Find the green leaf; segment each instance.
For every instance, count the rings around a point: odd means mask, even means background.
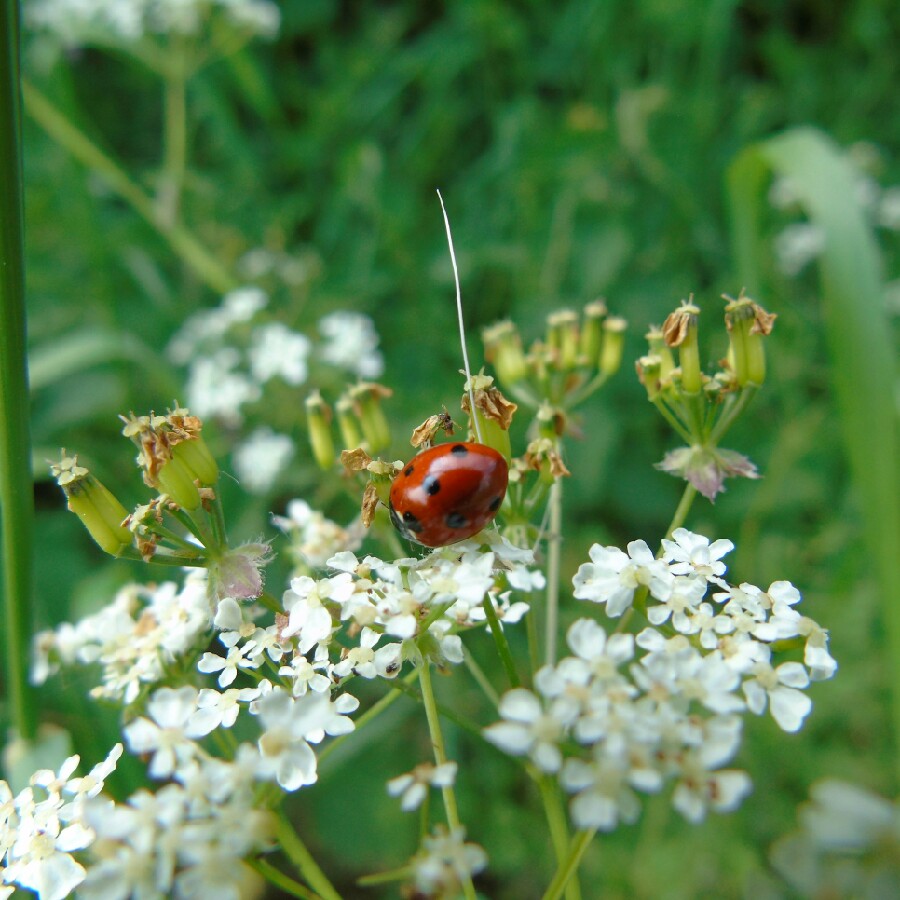
[[[155,374],[162,387],[168,387],[172,379],[168,373],[168,365],[160,360],[157,354],[135,336],[127,333],[91,329],[70,334],[63,338],[34,349],[29,356],[29,369],[31,389],[36,390],[49,386],[73,374],[103,363],[112,362],[129,362],[139,366],[149,374]]]
[[[877,574],[894,671],[895,735],[900,744],[900,606],[895,595],[900,578],[900,506],[898,490],[897,419],[893,395],[896,363],[890,341],[878,246],[858,200],[856,171],[828,136],[809,128],[793,130],[742,151],[727,174],[734,246],[739,274],[750,295],[763,289],[760,272],[761,248],[760,207],[764,188],[771,174],[787,178],[810,220],[824,235],[824,250],[818,261],[827,341],[832,362],[831,375],[843,442],[860,503],[866,540]]]

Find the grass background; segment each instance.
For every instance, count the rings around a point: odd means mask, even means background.
[[[302,291],[268,283],[281,320],[307,330],[327,310],[350,307],[370,314],[382,336],[395,455],[404,455],[408,429],[459,393],[451,276],[435,187],[445,194],[460,263],[471,350],[483,325],[511,316],[528,339],[540,336],[547,311],[603,296],[630,324],[622,373],[581,409],[582,441],[570,442],[563,572],[568,579],[593,541],[657,540],[671,517],[681,486],[651,466],[675,443],[631,373],[631,360],[644,352],[642,333],[692,291],[705,312],[700,325],[704,358],[712,364],[726,349],[719,294],[743,287],[724,181],[730,164],[749,145],[799,125],[814,125],[845,147],[863,140],[878,147],[877,177],[883,185],[900,183],[900,131],[894,75],[900,8],[888,2],[568,2],[350,3],[312,0],[284,4],[281,34],[203,70],[188,84],[189,164],[184,222],[228,269],[254,247],[318,257],[320,273]],[[695,531],[735,539],[731,578],[761,584],[786,577],[802,588],[807,613],[829,628],[841,670],[835,681],[812,688],[815,709],[802,734],[785,737],[768,718],[748,722],[739,765],[750,772],[756,788],[739,813],[690,829],[655,799],[641,822],[595,842],[584,863],[586,897],[761,897],[787,893],[766,862],[768,845],[791,828],[811,781],[827,775],[849,778],[891,796],[897,790],[888,661],[872,541],[863,537],[866,498],[853,485],[833,386],[840,377],[866,392],[855,371],[834,372],[815,269],[788,279],[765,250],[787,218],[768,209],[760,218],[759,301],[778,315],[766,387],[725,443],[756,461],[765,480],[732,484],[714,508],[698,500],[688,524]],[[63,446],[83,453],[128,505],[141,496],[114,414],[166,406],[184,376],[165,362],[160,350],[192,311],[218,303],[154,230],[30,121],[26,121],[26,208],[34,437],[38,459]],[[403,863],[414,847],[415,826],[384,793],[383,781],[428,756],[427,735],[413,705],[400,703],[381,727],[359,736],[356,755],[334,755],[319,784],[297,797],[299,828],[348,897],[358,874]],[[141,184],[151,187],[158,172],[162,106],[159,82],[120,53],[86,49],[51,61],[40,41],[27,38],[26,74]],[[460,810],[472,836],[492,852],[485,893],[495,898],[537,897],[553,871],[537,798],[509,760],[463,733],[448,750],[460,763]],[[107,602],[115,585],[146,573],[103,559],[38,470],[36,623],[42,628]],[[352,510],[302,457],[277,492],[261,500],[230,492],[228,510],[245,537],[271,531],[266,514],[297,494],[343,518]],[[115,718],[84,702],[85,679],[69,672],[42,693],[51,716],[74,731],[84,759],[99,758],[115,735]],[[483,722],[491,715],[462,673],[437,685],[443,696]],[[302,392],[269,415],[302,435]],[[884,273],[898,275],[898,234],[878,232]],[[877,423],[863,421],[850,435],[857,458],[866,462]],[[491,667],[491,647],[476,637],[472,650]]]

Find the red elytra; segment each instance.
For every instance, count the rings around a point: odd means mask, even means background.
[[[395,478],[391,486],[389,507],[392,523],[405,538],[428,547],[442,547],[471,537],[493,520],[504,498],[508,482],[508,466],[504,456],[489,446],[472,442],[458,442],[437,445],[415,456]]]

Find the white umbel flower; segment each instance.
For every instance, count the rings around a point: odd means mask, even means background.
[[[581,565],[573,579],[575,598],[606,604],[607,615],[614,618],[619,616],[631,606],[635,591],[639,586],[647,586],[654,597],[665,599],[669,595],[674,579],[664,563],[656,559],[644,541],[633,541],[628,544],[627,554],[615,547],[601,547],[598,543],[592,546],[589,552],[592,562]]]

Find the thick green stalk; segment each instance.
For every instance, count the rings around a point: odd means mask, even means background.
[[[21,99],[19,77],[19,21],[17,0],[0,0],[0,177],[0,528],[2,532],[2,573],[6,638],[6,674],[13,725],[22,739],[33,739],[36,729],[36,708],[28,680],[28,665],[31,643],[30,615],[33,587],[32,551],[33,509],[26,340],[22,158],[21,147]]]
[[[123,199],[168,242],[173,250],[212,291],[225,294],[237,286],[236,280],[218,260],[184,227],[176,224],[168,226],[161,219],[153,202],[141,189],[117,164],[72,123],[36,88],[24,81],[22,87],[29,115],[58,143],[83,165],[101,175],[113,191]]]

